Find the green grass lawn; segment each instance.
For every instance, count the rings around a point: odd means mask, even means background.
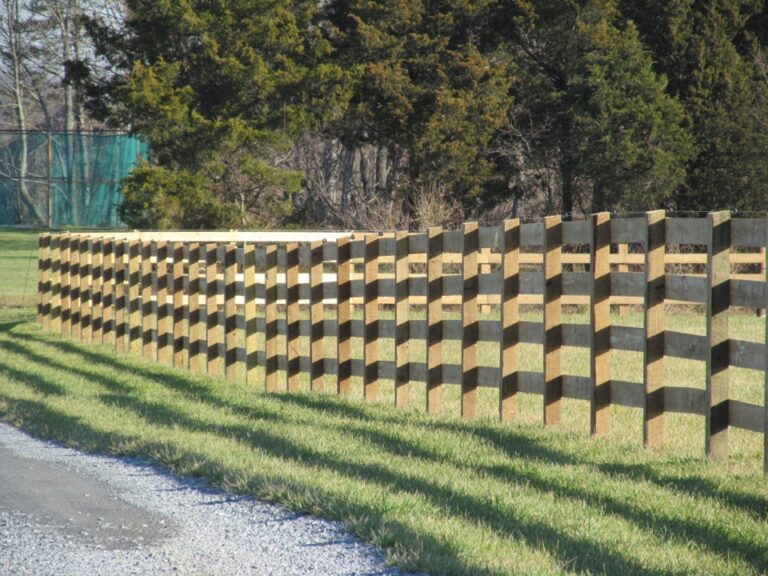
[[[541,396],[520,394],[518,421],[505,425],[494,421],[495,392],[482,389],[480,418],[469,423],[458,420],[459,389],[446,387],[444,417],[428,417],[423,414],[424,385],[411,385],[412,409],[394,410],[391,385],[381,386],[379,403],[363,403],[359,381],[351,399],[309,392],[264,394],[259,389],[218,377],[195,375],[117,353],[108,345],[81,344],[40,330],[30,309],[4,309],[0,311],[0,416],[17,426],[82,449],[115,454],[147,455],[178,473],[204,476],[218,486],[338,520],[365,539],[387,549],[391,561],[406,570],[468,575],[525,574],[763,574],[768,572],[768,484],[761,472],[761,435],[732,430],[730,461],[715,466],[703,456],[703,419],[697,416],[669,415],[665,449],[642,450],[640,410],[613,408],[614,430],[605,438],[589,438],[587,403],[566,399],[562,426],[546,430],[541,427]],[[665,365],[667,385],[703,387],[704,363],[670,359]],[[732,396],[754,402],[762,402],[762,373],[733,369]],[[613,354],[614,378],[639,381],[642,366],[640,353]],[[764,321],[745,314],[732,317],[732,336],[762,342]],[[704,326],[695,314],[669,313],[666,322],[671,329],[702,334]],[[587,351],[565,348],[564,367],[569,374],[588,374]],[[522,356],[523,369],[540,368],[541,347],[525,346]],[[491,365],[498,347],[482,345],[481,360]],[[614,321],[637,325],[640,315],[632,314]],[[449,361],[457,361],[452,343],[444,348]],[[583,315],[568,315],[565,321],[586,322]]]
[[[35,302],[37,286],[37,231],[5,229],[0,228],[0,307],[7,306],[32,306]]]

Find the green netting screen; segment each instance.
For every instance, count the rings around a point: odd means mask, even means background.
[[[146,157],[148,146],[133,136],[121,133],[67,132],[32,132],[0,131],[0,225],[111,227],[119,226],[120,182],[141,157]]]

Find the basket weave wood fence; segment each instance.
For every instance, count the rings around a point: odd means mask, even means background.
[[[461,415],[471,419],[477,412],[478,386],[498,389],[499,418],[515,418],[517,393],[542,394],[544,423],[558,424],[564,397],[589,402],[593,435],[609,431],[611,404],[642,409],[644,445],[657,446],[664,441],[664,415],[679,412],[704,416],[707,454],[714,460],[727,457],[729,426],[763,434],[768,455],[766,404],[749,404],[729,397],[729,366],[767,372],[765,344],[728,338],[729,311],[736,307],[768,309],[765,275],[766,220],[732,219],[726,211],[695,219],[670,218],[658,210],[637,218],[614,218],[603,212],[585,221],[564,221],[556,215],[532,225],[510,219],[493,228],[467,222],[460,231],[432,228],[425,233],[288,233],[160,232],[69,233],[40,234],[38,319],[44,328],[87,341],[113,343],[119,351],[140,351],[144,357],[199,372],[224,373],[229,378],[243,377],[268,391],[297,391],[302,373],[315,391],[333,380],[338,393],[348,395],[353,377],[362,378],[364,398],[377,399],[380,380],[394,380],[394,404],[407,406],[409,382],[425,382],[427,412],[440,413],[444,385],[461,386]],[[664,329],[664,303],[700,304],[707,318],[705,337]],[[705,389],[664,385],[664,357],[706,361]],[[625,382],[610,378],[610,351],[627,350],[643,353],[643,382]],[[591,368],[589,378],[564,374],[561,359],[562,346],[589,348]],[[611,326],[610,305],[642,305],[644,327]],[[519,344],[542,344],[544,361],[540,372],[519,370]],[[563,305],[588,306],[590,324],[562,323]],[[478,342],[499,343],[498,362],[492,366],[478,365]],[[445,363],[442,346],[448,340],[460,341],[461,363]],[[525,305],[543,306],[543,322],[520,321],[519,309]],[[426,345],[426,362],[413,362],[409,356],[409,344],[419,339]],[[363,357],[353,357],[352,338],[363,338]],[[670,273],[674,264],[683,264],[700,274]],[[335,340],[336,357],[326,357],[325,343]],[[462,313],[460,320],[443,317],[452,306]],[[382,346],[391,346],[393,360],[381,359]],[[414,306],[425,307],[426,319],[414,318]],[[693,247],[693,253],[679,253],[678,246]],[[747,265],[749,273],[732,273]]]

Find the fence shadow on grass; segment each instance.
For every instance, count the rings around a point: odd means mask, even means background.
[[[715,498],[730,507],[744,511],[759,520],[768,520],[768,498],[733,490],[719,482],[702,476],[690,471],[682,471],[678,474],[664,473],[651,463],[607,463],[583,454],[576,454],[554,448],[537,439],[517,433],[514,427],[501,426],[496,423],[477,421],[470,422],[452,421],[425,418],[422,423],[426,427],[474,437],[489,444],[512,459],[527,459],[562,465],[586,465],[597,469],[607,476],[615,478],[625,477],[633,480],[653,483],[662,488],[679,492],[686,496]],[[311,409],[332,412],[350,419],[365,421],[371,418],[371,412],[356,404],[337,401],[334,397],[326,395],[299,395],[277,394],[275,398],[282,402]],[[402,422],[404,413],[381,410],[384,414],[375,416],[394,423]],[[700,465],[701,461],[697,459],[691,460]]]
[[[514,510],[501,508],[497,501],[464,492],[434,480],[403,473],[395,468],[393,457],[419,458],[436,464],[459,467],[466,464],[369,423],[373,421],[418,429],[429,427],[481,439],[512,459],[524,459],[538,466],[486,465],[478,471],[503,482],[550,494],[563,501],[579,501],[604,510],[660,537],[688,541],[724,556],[736,554],[759,571],[768,568],[768,552],[751,542],[735,539],[717,527],[703,527],[672,512],[656,514],[630,506],[621,499],[562,482],[536,471],[561,465],[590,466],[609,477],[649,482],[702,499],[702,506],[712,498],[764,520],[768,501],[731,491],[714,489],[711,480],[695,475],[680,479],[658,472],[650,465],[625,464],[607,465],[546,445],[514,428],[479,422],[469,424],[357,404],[326,395],[254,394],[255,401],[241,406],[219,396],[214,390],[170,368],[108,356],[87,347],[36,332],[15,330],[18,323],[0,324],[0,348],[23,358],[26,365],[70,371],[107,389],[95,399],[103,405],[124,410],[156,427],[178,426],[190,431],[231,439],[295,465],[340,474],[352,480],[378,485],[382,490],[416,495],[453,516],[488,526],[503,537],[524,539],[533,549],[545,549],[571,570],[586,573],[600,572],[670,575],[675,571],[651,571],[618,550],[556,528],[553,524],[520,517]],[[109,447],[134,443],[136,453],[165,454],[169,447],[156,443],[148,444],[121,431],[103,432],[42,402],[5,397],[18,421],[33,432],[69,439],[79,445]],[[306,444],[293,441],[260,426],[255,434],[252,422],[270,420],[279,425],[296,424],[286,413],[287,404],[302,409],[321,425],[367,443],[389,459],[394,465],[357,461],[352,457],[313,448],[310,434]],[[148,402],[119,378],[103,375],[101,368],[131,372],[190,401],[197,401],[251,420],[246,424],[203,422],[161,401]],[[317,502],[325,502],[324,512],[343,518],[378,518],[376,530],[387,529],[404,542],[423,542],[431,536],[384,518],[375,506],[340,501],[337,496],[315,485],[301,488],[314,491]],[[26,375],[0,356],[0,371],[40,394],[59,394],[62,385],[38,372],[34,376]],[[209,460],[209,456],[184,447],[173,446],[174,454],[165,464]],[[32,348],[46,346],[81,359],[83,363],[61,363]],[[198,472],[220,481],[237,477],[237,470],[218,469],[209,463]],[[446,543],[429,541],[429,548],[461,565],[464,560]],[[471,573],[482,575],[496,573],[480,566],[466,566]],[[257,494],[259,483],[268,478],[254,478],[251,484]]]

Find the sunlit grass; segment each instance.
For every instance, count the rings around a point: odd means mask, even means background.
[[[651,451],[640,448],[638,410],[614,409],[614,429],[607,438],[589,438],[585,402],[566,401],[563,424],[553,431],[541,428],[541,397],[522,395],[519,423],[501,424],[492,420],[496,398],[483,393],[484,418],[465,423],[453,416],[427,417],[421,413],[418,399],[424,387],[412,386],[413,409],[396,411],[391,405],[391,388],[382,385],[379,403],[363,403],[359,386],[353,399],[314,393],[267,395],[240,382],[194,375],[116,353],[107,345],[85,345],[40,331],[26,311],[4,311],[0,325],[0,412],[6,419],[33,432],[84,449],[117,454],[144,454],[180,473],[205,476],[218,485],[342,521],[362,537],[387,549],[391,560],[403,568],[441,574],[760,574],[768,570],[768,486],[760,472],[760,459],[752,443],[731,438],[736,455],[723,465],[715,465],[702,458],[703,424],[700,417],[669,418],[667,449]],[[686,362],[667,365],[667,378],[701,383],[703,365]],[[629,354],[613,363],[617,378],[634,379],[640,361]],[[586,374],[584,351],[565,350],[567,370]],[[460,399],[457,387],[445,387],[446,411],[453,415]],[[744,318],[744,329],[756,335],[762,320]],[[668,315],[668,326],[691,327],[683,316]],[[533,370],[539,360],[532,349],[523,357]],[[738,384],[757,394],[758,385],[739,379]]]
[[[2,274],[0,278],[0,306],[31,306],[36,302],[37,282],[37,231],[4,229],[0,229],[0,270]]]
[[[394,383],[382,380],[376,402],[364,402],[361,378],[354,378],[351,398],[336,397],[334,377],[325,378],[325,394],[311,393],[305,376],[300,394],[286,394],[282,372],[278,394],[262,394],[263,373],[259,373],[256,387],[214,376],[193,375],[115,352],[111,345],[82,344],[40,331],[30,310],[0,310],[0,415],[14,424],[82,449],[117,454],[147,455],[179,473],[203,476],[219,486],[339,520],[364,538],[387,549],[391,561],[408,570],[467,575],[516,574],[760,574],[768,572],[768,485],[762,475],[762,435],[731,429],[729,461],[711,464],[704,457],[704,422],[702,416],[667,414],[665,448],[643,450],[641,410],[612,407],[612,431],[605,437],[589,438],[589,407],[585,401],[565,399],[562,424],[552,429],[542,428],[542,396],[519,393],[517,419],[511,424],[497,423],[498,391],[480,389],[479,419],[469,422],[460,421],[460,387],[444,386],[444,415],[425,417],[425,386],[412,382],[408,410],[394,410]],[[1,231],[0,264],[7,273],[0,283],[0,306],[33,304],[36,286],[36,233]],[[705,363],[669,358],[665,359],[665,384],[704,388]],[[757,404],[763,403],[763,373],[731,368],[730,397]],[[764,341],[765,321],[745,312],[730,316],[730,337],[759,342]],[[611,354],[613,379],[641,382],[642,354],[616,351]],[[704,315],[696,310],[669,309],[665,317],[667,329],[704,335]],[[563,371],[576,375],[589,375],[588,350],[564,347]],[[542,346],[522,345],[521,369],[542,371]],[[482,365],[498,365],[498,344],[481,343],[478,356]],[[642,316],[637,310],[611,319],[615,323],[640,327]],[[459,343],[445,342],[444,362],[459,363]],[[411,361],[425,361],[426,352],[423,343],[411,344]],[[380,359],[393,360],[393,341],[381,340]],[[588,323],[585,313],[568,313],[564,322]],[[335,339],[325,338],[326,356],[335,357]],[[353,357],[362,358],[362,339],[354,338]],[[540,313],[526,312],[524,320],[541,321]],[[301,338],[302,353],[307,354],[307,338]],[[423,311],[414,308],[413,318],[423,318]],[[392,318],[391,310],[381,310],[382,318]]]

